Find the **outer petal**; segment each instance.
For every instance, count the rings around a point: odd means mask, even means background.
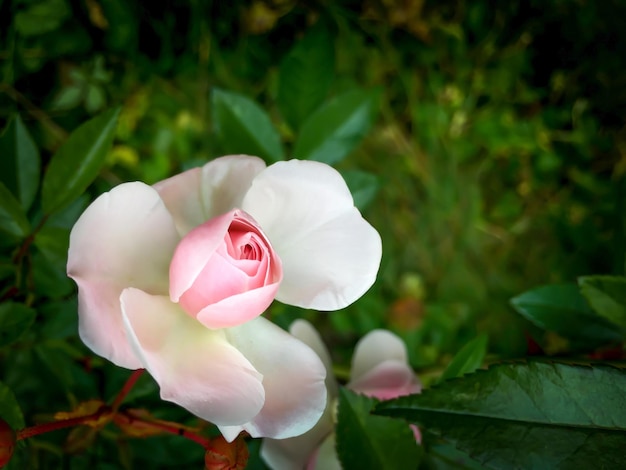
[[[333,373],[332,362],[328,349],[317,331],[309,321],[298,319],[292,323],[289,330],[292,335],[313,349],[323,362],[327,372],[326,380],[325,381],[331,400],[335,399],[338,395],[338,385]]]
[[[343,470],[336,451],[336,434],[332,432],[324,441],[319,448],[317,452],[313,457],[306,469],[307,470]]]
[[[168,269],[172,254],[179,239],[171,216],[155,190],[142,183],[126,183],[118,186],[96,199],[80,217],[71,232],[67,267],[68,275],[75,280],[79,288],[79,332],[83,342],[96,353],[123,367],[134,369],[142,366],[129,346],[123,326],[119,297],[124,288],[136,287],[152,293],[168,293]]]
[[[263,229],[283,262],[284,278],[277,295],[277,300],[297,306],[322,310],[334,310],[345,307],[360,297],[375,281],[380,262],[382,249],[380,237],[374,228],[362,218],[358,210],[354,207],[351,195],[343,179],[338,172],[329,166],[318,162],[291,160],[273,164],[255,178],[250,189],[243,200],[242,209],[251,214]]]
[[[175,215],[176,225],[181,235],[185,235],[195,227],[218,215],[240,206],[244,196],[255,176],[265,168],[265,163],[260,158],[243,155],[234,155],[217,158],[208,163],[201,168],[196,168],[162,181],[154,185],[159,192],[170,212]]]
[[[165,296],[153,296],[137,289],[126,289],[121,296],[125,325],[133,346],[144,365],[160,386],[162,398],[180,405],[200,417],[218,425],[240,425],[252,420],[263,406],[265,395],[262,383],[263,377],[245,357],[227,341],[222,332],[209,330],[185,313]]]
[[[326,371],[322,362],[312,349],[266,319],[260,317],[242,325],[225,330],[229,342],[243,353],[263,376],[263,385],[265,389],[265,404],[259,414],[248,423],[242,426],[220,426],[220,430],[227,440],[234,439],[244,429],[253,437],[268,437],[276,439],[282,439],[300,435],[312,428],[322,415],[326,404],[326,390],[324,382]]]
[[[401,363],[408,364],[408,358],[405,344],[398,336],[386,330],[378,329],[370,332],[362,338],[357,344],[352,358],[351,373],[352,381],[357,380],[362,376],[369,372],[380,364],[389,360],[395,360]]]
[[[263,439],[260,452],[262,457],[265,461],[272,469],[289,470],[300,470],[304,469],[324,439],[332,433],[334,429],[331,407],[328,407],[323,416],[311,430],[300,436],[286,439]]]
[[[312,348],[326,366],[327,374],[325,381],[328,395],[326,408],[323,415],[313,428],[302,435],[287,439],[264,439],[261,446],[261,455],[271,468],[285,470],[300,470],[304,469],[314,453],[321,443],[334,429],[332,404],[338,394],[337,389],[338,385],[332,372],[332,361],[329,353],[319,334],[307,320],[296,320],[291,325],[289,330],[291,334]]]
[[[402,396],[421,392],[421,385],[418,381],[413,371],[406,363],[395,360],[388,360],[381,363],[367,373],[360,376],[356,379],[351,380],[347,386],[350,389],[363,394],[383,400],[386,400]]]

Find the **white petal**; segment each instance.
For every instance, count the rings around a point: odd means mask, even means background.
[[[302,307],[323,310],[334,310],[342,308],[357,300],[375,281],[381,258],[382,250],[380,237],[374,228],[365,220],[354,206],[352,197],[341,175],[330,166],[318,162],[292,160],[273,164],[256,177],[244,199],[242,209],[254,217],[268,237],[283,263],[284,275],[277,297],[282,302]]]
[[[336,451],[336,433],[332,433],[322,443],[318,451],[315,459],[314,466],[309,467],[307,470],[343,470]]]
[[[242,352],[259,372],[263,374],[263,385],[265,389],[265,405],[257,417],[249,423],[236,427],[219,427],[226,439],[233,439],[240,431],[245,430],[253,437],[266,437],[282,439],[300,435],[312,428],[322,415],[326,404],[325,367],[313,350],[306,345],[264,318],[258,318],[242,325],[224,330],[230,343]]]
[[[152,296],[138,289],[126,289],[121,296],[125,325],[137,354],[141,357],[143,364],[160,386],[162,398],[178,404],[200,417],[217,425],[241,425],[254,418],[264,405],[265,393],[262,383],[263,377],[247,359],[244,355],[227,341],[222,331],[209,330],[184,312],[166,296]]]
[[[298,319],[291,324],[289,331],[292,335],[312,348],[320,358],[324,364],[327,371],[326,384],[331,399],[338,397],[338,385],[333,372],[333,368],[332,359],[329,352],[320,335],[309,321]]]
[[[356,381],[362,376],[366,374],[383,362],[390,360],[395,360],[408,365],[408,358],[405,344],[398,336],[386,330],[379,329],[370,332],[357,343],[352,359],[351,374],[352,381]]]
[[[129,346],[124,332],[119,297],[125,287],[136,287],[155,294],[168,293],[168,270],[173,251],[179,240],[172,218],[155,190],[142,183],[127,183],[118,186],[96,199],[79,218],[71,232],[67,267],[68,275],[75,280],[79,288],[79,303],[80,335],[84,342],[96,353],[123,367],[136,368],[141,367]]]
[[[196,168],[174,176],[158,183],[154,186],[159,192],[164,200],[167,207],[175,217],[177,227],[182,235],[187,234],[190,230],[212,218],[241,206],[243,198],[255,176],[265,168],[265,163],[260,158],[243,155],[233,155],[214,159],[201,168]]]
[[[261,456],[270,467],[277,470],[302,470],[325,438],[334,431],[331,407],[328,407],[323,416],[314,427],[314,428],[302,435],[296,437],[285,439],[263,439],[260,451]]]

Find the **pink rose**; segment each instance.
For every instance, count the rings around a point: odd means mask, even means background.
[[[271,469],[282,470],[340,470],[341,466],[335,450],[335,410],[338,394],[338,385],[332,374],[332,364],[329,353],[319,335],[310,323],[303,320],[296,320],[289,329],[292,334],[310,346],[320,357],[328,371],[325,381],[328,395],[326,408],[322,416],[315,426],[303,435],[282,440],[264,439],[261,448],[261,455]],[[405,345],[399,337],[386,330],[374,330],[362,338],[357,344],[352,358],[351,379],[346,387],[358,393],[384,400],[421,392],[421,385],[409,364]],[[411,425],[417,441],[421,440],[418,428]]]
[[[79,335],[90,349],[118,365],[129,369],[146,368],[160,386],[162,398],[176,403],[218,426],[229,441],[244,429],[255,437],[267,436],[279,439],[298,435],[313,427],[326,405],[325,370],[317,355],[306,345],[260,316],[275,298],[289,304],[321,310],[337,310],[357,300],[375,281],[381,255],[380,236],[360,215],[341,176],[325,163],[293,160],[267,166],[257,157],[228,155],[150,186],[138,182],[122,184],[97,198],[82,215],[71,232],[67,274],[79,285]]]

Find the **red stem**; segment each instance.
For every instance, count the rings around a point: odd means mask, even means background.
[[[96,412],[91,414],[74,418],[37,425],[20,430],[17,433],[16,439],[17,441],[32,437],[41,434],[65,428],[84,424],[90,421],[97,420],[103,415],[111,411],[109,407],[105,405],[100,407]]]
[[[168,424],[163,422],[146,420],[140,418],[130,417],[133,420],[145,423],[152,427],[158,428],[168,433],[184,437],[197,443],[204,447],[206,449],[210,444],[210,439],[206,438],[195,433],[187,430],[181,427],[178,427],[174,424]]]
[[[111,405],[113,412],[117,412],[121,404],[145,370],[146,369],[137,369],[132,373],[116,397]]]

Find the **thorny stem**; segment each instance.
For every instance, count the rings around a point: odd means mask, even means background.
[[[141,376],[146,369],[137,369],[132,373],[118,394],[115,398],[111,406],[114,413],[118,410],[120,405],[131,390],[137,381]]]
[[[106,414],[111,413],[111,408],[106,405],[102,405],[97,411],[92,414],[49,423],[45,423],[26,428],[18,431],[16,439],[17,441],[29,438],[41,434],[69,427],[85,424],[91,421],[96,420]]]

